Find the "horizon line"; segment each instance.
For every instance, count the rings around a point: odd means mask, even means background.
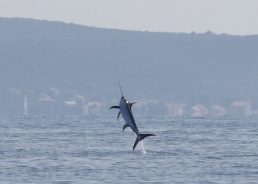
[[[258,32],[257,34],[242,34],[224,33],[217,33],[211,30],[207,30],[204,32],[199,32],[192,30],[194,31],[186,32],[179,32],[161,31],[143,30],[126,29],[120,28],[105,27],[90,25],[86,25],[74,22],[70,22],[61,20],[52,20],[36,18],[28,17],[6,17],[0,16],[0,19],[15,19],[28,20],[45,22],[54,23],[60,23],[77,26],[92,28],[101,29],[111,30],[124,31],[133,32],[152,33],[156,33],[163,34],[161,33],[168,34],[185,34],[189,35],[194,34],[208,34],[220,36],[226,35],[227,36],[234,36],[243,37],[258,36]]]

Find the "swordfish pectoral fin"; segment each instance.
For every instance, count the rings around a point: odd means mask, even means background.
[[[119,110],[117,117],[117,122],[119,119],[119,117],[121,113]]]
[[[133,149],[134,150],[138,143],[145,138],[149,136],[155,136],[155,134],[138,134],[134,144]]]
[[[118,106],[113,106],[108,109],[112,109],[115,108],[116,109],[120,109],[120,107]]]

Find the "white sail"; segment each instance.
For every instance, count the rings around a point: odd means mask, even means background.
[[[27,97],[25,94],[24,101],[24,116],[27,116],[28,114],[28,108]]]

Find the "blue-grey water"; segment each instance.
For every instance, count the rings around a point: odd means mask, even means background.
[[[64,117],[1,117],[0,122],[0,183],[6,184],[13,183],[61,183],[65,184],[72,183],[131,183],[245,183],[258,183],[258,118],[235,118],[231,117],[195,119],[191,118],[173,119],[165,118],[137,118],[139,129],[154,133],[158,136],[145,138],[144,145],[147,155],[143,151],[140,143],[135,151],[131,151],[136,136],[128,129],[124,132],[122,131],[123,121],[117,122],[115,118],[63,116]]]

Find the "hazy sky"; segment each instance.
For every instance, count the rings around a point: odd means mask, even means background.
[[[258,0],[0,0],[0,17],[23,17],[71,22],[90,26],[136,30],[179,32],[204,32],[208,30],[218,33],[241,34],[241,35],[252,34],[258,34]]]

